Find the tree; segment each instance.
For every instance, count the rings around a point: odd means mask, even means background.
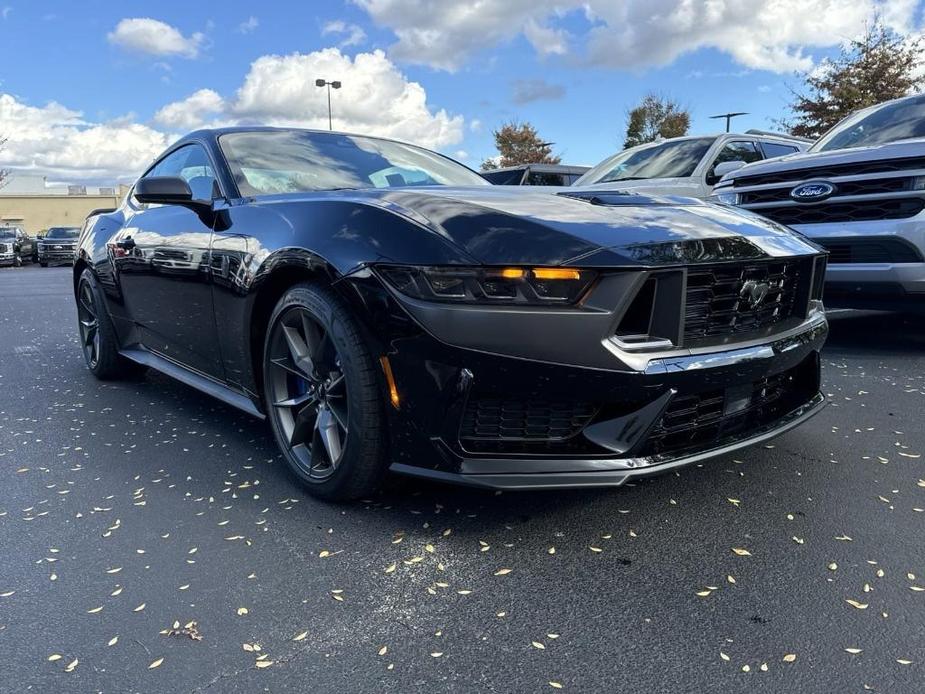
[[[921,37],[910,40],[885,27],[879,18],[867,27],[863,36],[852,40],[842,49],[838,57],[824,62],[814,71],[802,74],[803,92],[793,91],[794,100],[790,108],[793,114],[792,120],[782,120],[779,124],[794,135],[812,138],[818,137],[853,111],[907,95],[922,88],[923,78],[918,71],[923,62],[923,46]]]
[[[496,147],[501,156],[484,160],[481,165],[481,170],[486,171],[504,167],[538,163],[549,164],[557,164],[561,161],[560,157],[552,155],[551,147],[553,143],[545,142],[540,138],[535,128],[528,122],[520,123],[512,121],[505,124],[500,128],[493,131]]]
[[[628,112],[624,149],[653,141],[659,138],[679,137],[686,134],[690,126],[690,113],[677,102],[669,98],[652,93],[644,97],[640,104]]]

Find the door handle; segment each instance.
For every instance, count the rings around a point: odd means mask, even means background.
[[[118,240],[115,245],[120,248],[127,250],[131,250],[137,245],[131,236]]]

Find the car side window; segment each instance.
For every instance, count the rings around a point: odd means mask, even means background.
[[[761,146],[764,151],[766,158],[771,158],[793,154],[799,151],[798,147],[774,142],[761,141]]]
[[[144,177],[163,176],[182,177],[189,185],[195,200],[212,200],[215,196],[215,176],[206,152],[200,145],[190,144],[176,150],[165,157],[148,172]]]
[[[764,156],[755,141],[729,141],[720,151],[712,163],[707,173],[706,179],[707,185],[714,185],[719,179],[714,172],[716,166],[722,163],[732,161],[741,161],[749,163],[761,160]]]

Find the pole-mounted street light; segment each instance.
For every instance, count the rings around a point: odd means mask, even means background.
[[[725,119],[726,123],[726,133],[730,132],[730,126],[732,118],[743,115],[749,115],[745,112],[731,112],[728,113],[710,116],[711,119]]]
[[[343,84],[339,81],[328,81],[320,78],[315,81],[316,87],[323,87],[327,86],[328,98],[329,124],[329,130],[333,130],[332,123],[331,89],[332,87],[335,89],[340,89]]]

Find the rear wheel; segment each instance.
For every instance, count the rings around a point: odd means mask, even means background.
[[[336,500],[353,499],[376,490],[386,469],[384,412],[375,362],[363,341],[357,324],[349,310],[334,292],[325,286],[306,283],[291,288],[278,303],[271,317],[265,344],[263,372],[266,406],[275,438],[290,468],[314,496]]]
[[[44,261],[39,261],[40,266],[44,268],[48,267],[48,262]]]
[[[79,279],[77,291],[77,304],[81,347],[88,369],[99,379],[108,380],[140,375],[145,369],[141,366],[122,357],[118,352],[118,343],[111,319],[102,300],[101,292],[95,278],[89,269],[85,269]]]

